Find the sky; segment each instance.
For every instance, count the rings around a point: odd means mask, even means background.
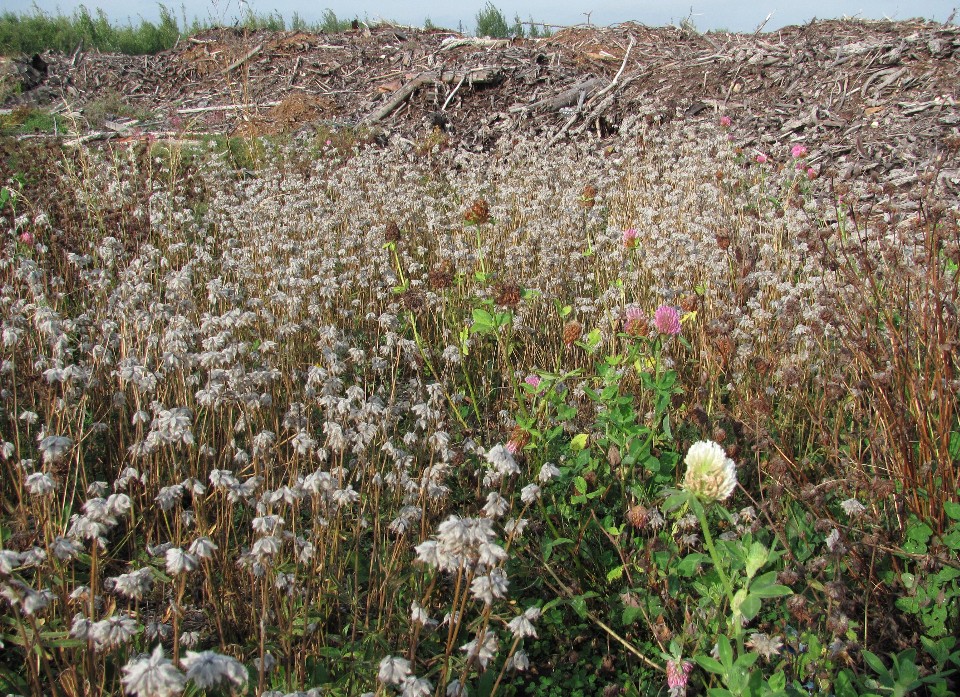
[[[495,4],[511,22],[516,14],[524,21],[531,19],[561,25],[580,24],[589,20],[592,24],[607,25],[632,20],[651,26],[677,24],[688,16],[699,30],[753,31],[771,15],[763,30],[769,31],[788,25],[805,23],[816,17],[821,19],[854,16],[870,19],[908,19],[917,17],[939,21],[946,21],[960,4],[958,0],[761,0],[493,0]],[[486,5],[486,0],[461,0],[457,2],[436,2],[432,0],[262,0],[198,0],[182,6],[177,0],[168,0],[164,3],[180,18],[184,17],[231,25],[251,9],[259,15],[279,11],[288,21],[295,11],[306,21],[318,21],[328,7],[341,19],[387,19],[403,24],[421,26],[428,17],[435,25],[455,29],[461,21],[465,31],[475,30],[477,12]],[[0,11],[29,12],[34,6],[45,12],[71,14],[83,3],[91,10],[102,9],[111,20],[121,23],[143,19],[154,20],[159,16],[158,1],[151,0],[0,0]]]

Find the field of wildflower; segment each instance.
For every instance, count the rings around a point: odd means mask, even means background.
[[[385,142],[351,131],[316,140],[128,144],[64,149],[34,141],[3,145],[0,382],[0,693],[25,695],[245,695],[416,696],[956,695],[960,662],[960,423],[958,419],[958,209],[940,199],[935,171],[907,194],[873,182],[842,183],[809,162],[817,143],[784,142],[762,153],[737,149],[727,117],[659,126],[639,117],[624,122],[616,139],[549,146],[531,135],[505,140],[483,154],[458,147],[440,133]]]

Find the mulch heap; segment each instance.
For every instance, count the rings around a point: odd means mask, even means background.
[[[609,28],[579,27],[564,29],[547,39],[479,40],[446,31],[426,31],[383,25],[335,35],[217,29],[182,40],[175,49],[153,56],[134,57],[84,52],[44,55],[46,79],[14,99],[82,111],[84,105],[110,94],[131,108],[156,113],[157,119],[137,125],[153,132],[270,134],[364,124],[412,137],[439,125],[464,146],[483,150],[501,137],[518,133],[539,134],[552,142],[594,134],[613,138],[624,119],[639,116],[656,125],[680,119],[731,119],[735,138],[748,154],[772,151],[779,157],[797,142],[807,146],[810,165],[840,180],[854,178],[909,188],[926,172],[938,171],[945,195],[956,200],[960,187],[956,150],[960,144],[960,108],[958,104],[960,27],[921,21],[830,20],[756,34],[698,33],[675,27],[652,28],[631,22]]]

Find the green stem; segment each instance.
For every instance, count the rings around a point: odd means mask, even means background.
[[[723,586],[725,594],[733,614],[731,625],[737,641],[739,652],[743,653],[742,625],[739,611],[734,610],[734,595],[731,581],[723,569],[720,557],[717,551],[706,519],[705,510],[701,503],[695,496],[691,495],[691,505],[700,523],[704,536],[704,540],[710,554],[712,561]]]

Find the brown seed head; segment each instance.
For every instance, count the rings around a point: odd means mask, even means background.
[[[500,284],[495,288],[496,292],[495,301],[497,305],[513,308],[519,304],[521,297],[521,290],[519,286],[513,283],[506,282]]]
[[[465,221],[471,224],[478,225],[484,224],[490,220],[489,204],[483,199],[476,199],[464,214]]]
[[[580,206],[588,209],[594,207],[596,197],[598,190],[593,185],[587,185],[582,192],[579,201]]]
[[[431,269],[428,275],[428,280],[430,287],[434,290],[441,290],[452,286],[454,277],[453,268],[449,261],[444,260],[438,267]]]
[[[684,312],[693,312],[699,307],[699,296],[694,292],[683,297],[680,304]]]
[[[581,338],[583,331],[583,327],[577,320],[572,320],[565,323],[563,330],[563,340],[566,346],[570,346]]]
[[[387,222],[384,236],[387,243],[395,243],[399,241],[401,237],[401,231],[396,221],[392,220]]]
[[[649,518],[648,510],[644,506],[637,504],[628,509],[626,516],[629,523],[634,527],[638,529],[643,529],[645,526]]]

